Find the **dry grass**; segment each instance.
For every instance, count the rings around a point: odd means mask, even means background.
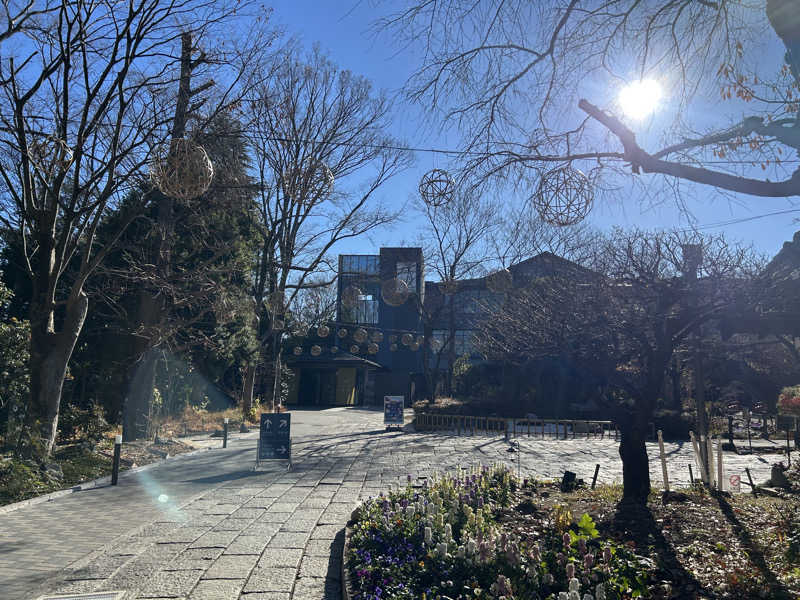
[[[239,427],[243,420],[241,408],[233,407],[219,411],[210,411],[186,407],[182,414],[166,417],[159,422],[160,435],[167,437],[179,437],[186,433],[211,432],[222,429],[225,417],[229,419],[229,427]],[[251,426],[257,426],[260,421],[260,414],[272,412],[266,408],[259,407],[252,412],[246,423]]]

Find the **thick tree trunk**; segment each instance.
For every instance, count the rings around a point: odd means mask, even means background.
[[[147,437],[150,417],[150,411],[156,374],[157,358],[157,353],[151,350],[145,353],[133,366],[133,374],[129,381],[129,387],[125,403],[123,421],[123,438],[125,442]]]
[[[647,423],[646,415],[638,414],[628,415],[620,421],[621,439],[619,452],[623,465],[623,501],[627,501],[645,506],[650,490],[649,464],[645,442]]]
[[[244,376],[244,381],[242,397],[242,408],[243,418],[246,419],[252,408],[255,383],[256,380],[257,364],[247,364]]]
[[[30,312],[31,320],[30,372],[31,376],[31,404],[28,413],[28,427],[38,426],[41,447],[25,449],[25,454],[30,455],[39,454],[41,458],[45,458],[51,454],[56,438],[61,397],[66,370],[88,310],[88,297],[81,291],[68,298],[62,331],[56,334],[54,330],[54,312],[51,306],[32,303]]]

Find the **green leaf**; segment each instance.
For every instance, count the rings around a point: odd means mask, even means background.
[[[598,537],[599,533],[593,520],[588,513],[584,513],[580,519],[577,524],[579,529],[581,533],[593,539]]]

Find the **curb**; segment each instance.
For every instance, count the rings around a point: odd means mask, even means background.
[[[35,505],[46,502],[52,501],[58,498],[78,492],[93,489],[110,484],[111,479],[111,475],[107,475],[102,477],[79,484],[70,488],[53,492],[11,504],[0,506],[0,515],[6,514],[22,508]],[[178,460],[183,457],[187,457],[213,449],[211,448],[202,448],[172,456],[168,455],[161,459],[148,464],[118,472],[120,478],[126,477],[131,474],[146,470],[162,464],[168,460]]]

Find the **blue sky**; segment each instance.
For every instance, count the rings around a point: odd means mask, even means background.
[[[274,23],[285,27],[288,34],[298,37],[308,46],[316,42],[342,67],[371,79],[377,87],[397,94],[420,60],[413,50],[390,44],[385,35],[377,38],[370,31],[372,22],[392,8],[392,3],[349,0],[334,2],[303,0],[278,0],[272,3]],[[621,188],[611,201],[597,203],[587,220],[589,224],[605,230],[615,225],[650,229],[672,227],[688,228],[689,224],[669,196],[655,206],[649,201],[643,201],[641,192],[623,180]],[[723,197],[710,188],[687,183],[685,188],[691,198],[690,205],[697,225],[712,225],[800,207],[798,200],[757,198],[745,196]],[[752,243],[760,251],[772,257],[800,226],[794,219],[800,217],[799,212],[766,217],[730,225],[707,227],[706,232],[724,232],[730,238]],[[457,149],[456,138],[426,128],[421,108],[405,104],[399,99],[393,134],[413,147]],[[413,242],[418,236],[414,215],[407,213],[407,217],[390,230],[384,231],[370,239],[357,240],[339,247],[339,252],[368,253],[375,251],[378,247]],[[397,205],[407,202],[416,191],[420,176],[443,161],[428,153],[417,153],[415,167],[396,178],[382,192],[387,202]],[[640,181],[658,192],[661,179],[643,174]],[[702,106],[702,110],[715,111],[714,103]]]

